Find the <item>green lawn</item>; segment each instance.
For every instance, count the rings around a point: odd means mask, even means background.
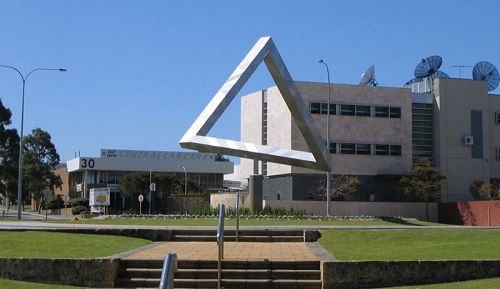
[[[83,234],[27,231],[28,232],[11,232],[5,231],[0,233],[0,256],[5,257],[29,257],[52,258],[58,257],[63,258],[90,258],[110,256],[119,253],[124,252],[151,243],[151,241],[142,239],[128,237],[118,236]]]
[[[43,284],[39,283],[24,282],[1,279],[0,280],[0,288],[5,289],[78,289],[82,289],[86,287],[69,286],[67,285]]]
[[[449,229],[447,230],[333,230],[322,231],[322,237],[319,242],[339,260],[432,260],[451,259],[455,260],[474,259],[500,259],[500,230],[477,230]]]
[[[395,287],[390,287],[390,289],[417,289],[415,288],[422,289],[491,289],[500,288],[500,278],[492,278],[490,279],[485,279],[469,281],[440,284],[424,285],[413,286]]]
[[[353,220],[345,219],[323,220],[302,218],[304,219],[248,219],[242,218],[240,221],[240,226],[383,226],[406,225],[428,226],[429,225],[441,225],[443,224],[432,223],[415,220],[410,220],[402,222],[392,222],[379,219],[367,220],[351,219]],[[137,225],[160,226],[217,226],[217,218],[201,218],[197,219],[187,218],[177,218],[179,219],[169,218],[165,219],[161,218],[120,218],[116,219],[99,220],[95,219],[72,221],[49,221],[52,222],[86,224],[119,225]],[[235,226],[237,222],[233,219],[228,219],[224,222],[226,226]]]

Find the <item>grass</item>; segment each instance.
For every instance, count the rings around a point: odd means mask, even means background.
[[[0,288],[5,289],[77,289],[84,288],[86,287],[81,287],[65,285],[46,284],[16,281],[8,280],[4,279],[0,279]]]
[[[84,234],[28,231],[24,232],[11,232],[5,231],[0,233],[0,256],[5,257],[22,257],[45,258],[92,258],[109,256],[130,250],[151,243],[151,241],[142,239],[128,237],[118,236]]]
[[[323,220],[302,218],[300,219],[248,219],[242,218],[240,221],[240,226],[384,226],[407,225],[427,226],[430,225],[443,225],[441,224],[413,220],[409,220],[401,222],[394,222],[377,219],[368,219],[364,220],[356,219],[345,219]],[[200,218],[196,219],[192,218],[169,218],[165,219],[161,218],[134,218],[123,218],[100,220],[95,219],[72,221],[49,221],[51,222],[66,223],[89,224],[112,225],[136,225],[159,226],[217,226],[217,218]],[[228,219],[224,222],[226,226],[235,226],[237,222],[233,219]]]
[[[334,230],[322,231],[320,242],[327,250],[339,260],[355,260],[360,261],[383,260],[437,260],[500,259],[500,230],[474,230],[449,229],[445,230],[348,230]]]
[[[390,289],[416,289],[414,288],[423,289],[491,289],[500,288],[500,278],[493,278],[489,279],[484,279],[468,281],[437,284],[412,286],[396,287],[390,287]]]

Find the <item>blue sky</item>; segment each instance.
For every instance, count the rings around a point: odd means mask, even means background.
[[[412,77],[414,68],[421,58],[437,54],[443,57],[443,70],[453,77],[459,77],[459,71],[450,65],[473,65],[480,60],[487,60],[500,67],[500,45],[499,37],[500,1],[231,1],[0,1],[0,64],[15,66],[24,72],[39,67],[65,67],[68,73],[38,72],[27,81],[25,116],[25,133],[38,126],[50,132],[63,161],[70,159],[79,151],[86,156],[98,155],[100,148],[159,150],[181,150],[178,144],[180,138],[260,36],[272,36],[293,78],[305,81],[326,81],[325,69],[315,61],[322,57],[330,65],[332,82],[357,84],[362,72],[371,64],[375,64],[378,82],[384,86],[400,86]],[[0,98],[13,112],[13,127],[20,128],[21,84],[19,76],[10,70],[0,68]],[[212,136],[239,139],[239,101],[235,101],[213,130]],[[261,67],[242,90],[240,95],[274,85],[265,67]],[[462,70],[463,78],[471,78],[471,68]]]

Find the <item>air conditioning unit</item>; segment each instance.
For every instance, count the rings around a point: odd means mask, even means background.
[[[464,139],[464,144],[466,145],[470,145],[471,147],[474,143],[474,141],[473,136],[465,136]]]

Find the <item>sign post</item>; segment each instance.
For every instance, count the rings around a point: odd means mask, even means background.
[[[105,213],[105,207],[110,205],[110,189],[108,188],[92,188],[89,192],[89,204],[91,208],[91,213]]]
[[[144,197],[141,193],[138,197],[138,200],[140,204],[140,210],[139,214],[142,215],[142,204],[144,200]]]
[[[64,195],[63,194],[62,199],[64,203],[65,209],[65,215],[67,218],[67,206],[69,202],[70,198],[68,195]]]

